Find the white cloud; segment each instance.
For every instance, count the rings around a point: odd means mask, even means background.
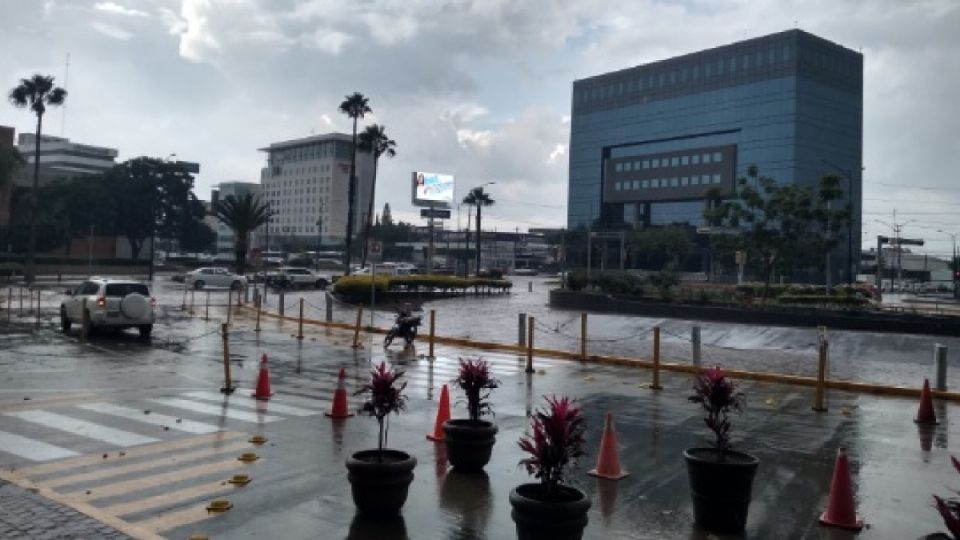
[[[133,37],[132,33],[123,29],[106,23],[98,22],[93,22],[89,25],[98,32],[111,38],[123,41],[129,40]]]
[[[303,37],[301,41],[305,46],[312,48],[331,55],[338,55],[347,44],[351,42],[353,38],[348,34],[336,30],[328,29],[317,29],[313,34]]]
[[[207,14],[212,4],[209,0],[183,0],[180,13],[183,22],[182,29],[179,33],[180,37],[179,51],[181,56],[195,62],[206,61],[211,53],[219,52],[221,48],[217,39],[210,31]]]
[[[99,2],[94,5],[94,9],[100,11],[118,15],[137,17],[142,17],[149,16],[148,12],[143,11],[127,7],[113,2],[108,1],[106,2]]]

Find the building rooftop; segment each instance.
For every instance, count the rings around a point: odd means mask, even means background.
[[[352,142],[352,136],[347,134],[336,132],[332,132],[326,134],[314,135],[307,137],[272,143],[267,147],[259,148],[258,151],[270,152],[278,150],[310,145],[311,144],[336,140],[341,141],[348,141]]]

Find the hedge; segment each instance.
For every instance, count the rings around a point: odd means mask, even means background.
[[[853,307],[861,307],[869,303],[866,299],[855,296],[836,296],[814,295],[804,295],[786,294],[778,297],[777,302],[781,304],[804,305],[835,305]]]
[[[335,281],[334,288],[336,293],[346,297],[350,297],[369,294],[371,286],[375,286],[377,292],[383,292],[403,290],[440,290],[444,292],[461,291],[475,287],[484,287],[504,290],[512,288],[512,281],[480,277],[466,278],[443,275],[378,276],[374,277],[367,275],[352,275],[341,277]]]

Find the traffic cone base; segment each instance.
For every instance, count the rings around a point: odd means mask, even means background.
[[[914,421],[919,424],[926,424],[933,425],[938,424],[938,421],[933,406],[932,396],[929,385],[928,379],[924,379],[924,384],[921,393],[920,405],[919,406],[917,416]]]
[[[845,449],[840,448],[837,453],[837,457],[829,491],[828,507],[819,518],[819,522],[823,525],[858,531],[864,527],[863,520],[857,515],[850,476],[848,460]]]
[[[443,424],[451,418],[450,401],[448,388],[445,383],[442,387],[437,416],[436,418],[434,432],[426,436],[427,439],[434,442],[443,442],[445,439],[443,428]]]
[[[628,476],[628,473],[621,468],[618,453],[619,452],[616,434],[613,425],[613,415],[609,411],[607,414],[596,467],[588,472],[589,475],[605,479],[614,480],[618,480]]]
[[[324,415],[331,418],[347,418],[354,415],[349,412],[345,384],[346,374],[345,369],[341,366],[338,376],[338,381],[332,405],[332,410]]]
[[[260,371],[258,375],[255,391],[251,396],[259,400],[267,400],[274,394],[271,390],[267,365],[267,355],[263,353],[262,357]]]

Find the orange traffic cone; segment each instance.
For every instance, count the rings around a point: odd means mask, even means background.
[[[451,418],[450,398],[447,385],[445,383],[442,387],[438,411],[436,418],[434,432],[425,436],[430,440],[436,442],[440,442],[444,441],[444,433],[442,428],[443,424]]]
[[[838,451],[834,472],[830,488],[828,508],[819,518],[820,524],[858,531],[863,528],[863,522],[857,514],[851,485],[848,461],[845,449],[841,447]]]
[[[609,411],[606,416],[606,420],[596,467],[588,472],[588,474],[601,478],[613,480],[618,480],[628,476],[629,473],[621,469],[618,454],[618,446],[617,439],[613,424],[613,415]]]
[[[915,422],[919,424],[936,424],[938,423],[935,412],[933,408],[933,403],[930,389],[928,379],[925,379],[921,394],[920,404]]]
[[[255,398],[259,400],[268,400],[273,394],[271,390],[267,365],[267,355],[263,353],[261,361],[260,370],[257,380],[255,391],[252,395]]]
[[[342,366],[339,371],[337,387],[335,392],[331,412],[325,413],[326,416],[333,418],[346,418],[354,415],[348,411],[347,397],[345,384],[346,374],[345,370]]]

